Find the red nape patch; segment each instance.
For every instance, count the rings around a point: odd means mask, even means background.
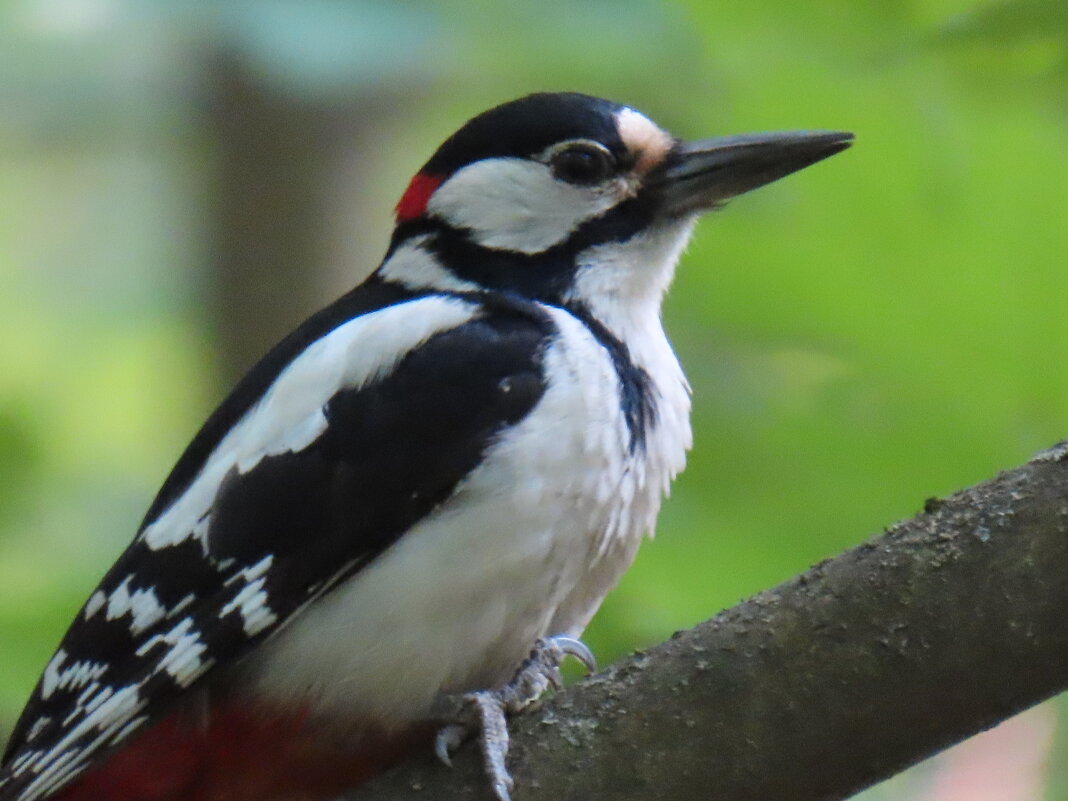
[[[424,213],[429,199],[444,180],[444,176],[440,175],[420,173],[414,176],[396,207],[396,218],[399,223],[419,217]]]
[[[175,713],[137,735],[54,797],[54,801],[329,801],[376,775],[405,754],[429,745],[433,731],[411,730],[386,736],[372,729],[341,740],[302,714],[261,713],[244,706],[214,707],[204,720],[193,714]]]

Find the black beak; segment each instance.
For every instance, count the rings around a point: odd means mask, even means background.
[[[731,198],[774,181],[844,150],[852,144],[853,134],[845,132],[804,131],[752,134],[724,137],[678,144],[657,175],[650,176],[651,182],[659,187],[663,197],[663,212],[670,216],[677,216],[715,207]]]

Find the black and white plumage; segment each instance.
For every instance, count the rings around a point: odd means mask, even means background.
[[[699,212],[845,148],[847,134],[811,133],[738,137],[684,145],[630,108],[578,94],[539,94],[491,109],[451,136],[415,178],[398,207],[398,224],[385,260],[368,280],[286,336],[235,388],[192,441],[150,507],[137,537],[100,583],[64,637],[10,739],[0,775],[0,801],[39,801],[64,788],[63,799],[92,798],[75,777],[107,773],[111,753],[131,748],[166,716],[225,701],[246,709],[291,710],[303,722],[355,739],[424,723],[438,695],[494,687],[509,678],[537,638],[553,634],[579,635],[634,555],[691,443],[688,387],[660,323],[660,302]],[[231,789],[172,796],[204,799],[245,797]],[[131,791],[124,799],[170,799],[169,788],[156,795]]]

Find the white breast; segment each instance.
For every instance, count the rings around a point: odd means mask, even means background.
[[[629,433],[619,403],[619,381],[608,354],[582,323],[561,309],[547,308],[560,332],[545,354],[546,372],[555,378],[533,411],[488,449],[484,463],[463,481],[450,501],[411,529],[375,561],[296,618],[248,662],[251,691],[276,703],[300,703],[325,713],[394,726],[426,715],[436,694],[495,686],[509,677],[538,636],[559,633],[579,634],[635,553],[642,533],[652,528],[664,489],[681,467],[689,444],[688,395],[679,367],[654,315],[656,342],[641,356],[656,359],[657,425],[647,434],[645,452],[629,453]]]

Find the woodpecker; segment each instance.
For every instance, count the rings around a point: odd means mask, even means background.
[[[481,726],[488,769],[499,799],[509,795],[502,713],[521,707],[557,678],[558,661],[568,654],[593,662],[578,637],[634,556],[691,444],[689,388],[660,322],[661,301],[699,213],[847,148],[851,134],[819,131],[743,135],[683,143],[631,107],[575,93],[538,93],[478,114],[443,143],[410,183],[396,208],[396,226],[384,260],[370,277],[290,333],[243,378],[199,430],[163,484],[133,541],[89,596],[48,663],[7,744],[0,771],[0,801],[290,801],[333,798],[434,737],[444,759],[465,726]],[[472,711],[451,721],[438,714],[444,698]]]

